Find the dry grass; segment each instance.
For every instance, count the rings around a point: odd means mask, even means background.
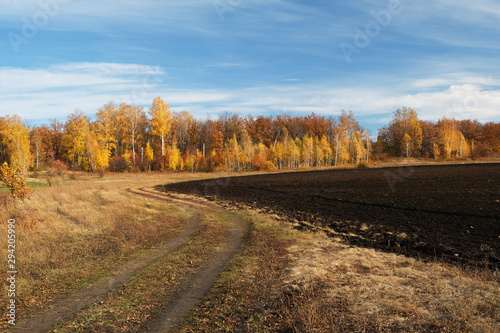
[[[320,233],[301,232],[290,230],[287,224],[259,214],[250,213],[249,217],[253,222],[253,229],[245,249],[233,262],[230,270],[222,277],[210,296],[202,306],[196,310],[182,332],[418,332],[426,331],[445,332],[500,332],[500,292],[498,278],[485,271],[466,272],[460,268],[438,263],[426,263],[402,256],[380,252],[370,249],[353,247],[328,238]]]
[[[203,174],[178,176],[173,174],[124,175],[102,178],[83,173],[77,176],[78,181],[63,179],[52,179],[52,187],[40,188],[35,191],[31,199],[23,202],[8,200],[8,195],[4,192],[0,192],[0,221],[4,227],[0,228],[0,257],[7,258],[7,219],[16,219],[16,267],[18,271],[17,284],[17,317],[22,318],[39,309],[46,308],[54,298],[93,282],[121,263],[178,235],[184,225],[183,220],[192,213],[188,210],[172,205],[141,197],[125,191],[125,187],[138,187],[204,176]],[[7,285],[4,283],[0,296],[0,304],[7,304]],[[6,269],[0,272],[0,279],[6,280]]]
[[[163,306],[169,302],[178,287],[190,274],[194,273],[214,250],[223,243],[228,234],[227,223],[218,215],[206,215],[201,223],[201,227],[192,238],[188,240],[179,248],[166,254],[162,259],[143,270],[120,288],[107,295],[101,302],[94,304],[80,313],[74,318],[68,322],[60,325],[51,332],[139,332],[146,331],[146,324],[161,312]]]
[[[251,212],[247,212],[242,215],[251,225],[251,230],[248,235],[242,252],[233,258],[226,272],[222,274],[214,286],[210,295],[199,307],[194,310],[192,316],[187,319],[181,332],[272,332],[285,327],[276,311],[283,284],[282,279],[284,270],[289,263],[287,252],[287,247],[296,241],[296,237],[302,237],[297,231],[290,230],[279,223],[265,216]]]
[[[438,263],[426,263],[402,256],[349,246],[337,240],[331,240],[324,237],[311,246],[295,245],[289,248],[292,265],[288,268],[285,280],[288,289],[285,293],[285,317],[289,326],[300,332],[323,332],[327,329],[332,332],[353,331],[390,331],[413,332],[429,331],[462,332],[500,332],[500,298],[499,281],[488,272],[465,272],[460,268]]]

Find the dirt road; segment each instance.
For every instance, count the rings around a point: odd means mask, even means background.
[[[163,194],[153,190],[143,189],[127,189],[129,192],[150,198],[180,205],[188,206],[196,210],[196,214],[187,220],[186,227],[178,237],[167,242],[160,248],[152,250],[128,262],[91,286],[77,292],[61,297],[49,305],[47,309],[29,318],[20,320],[12,331],[17,332],[46,332],[56,325],[66,322],[79,312],[93,304],[98,304],[103,297],[121,288],[124,284],[149,266],[160,260],[165,254],[178,248],[193,236],[200,226],[200,215],[208,211],[226,214],[228,219],[232,224],[230,235],[221,249],[214,253],[204,265],[193,275],[183,282],[175,293],[170,303],[165,306],[162,313],[151,322],[146,324],[150,332],[169,332],[176,328],[181,320],[186,317],[194,306],[201,301],[212,285],[217,275],[223,271],[227,263],[240,249],[246,229],[245,223],[233,215],[224,211],[213,204],[198,200]]]

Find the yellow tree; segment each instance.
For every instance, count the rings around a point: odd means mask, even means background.
[[[0,135],[2,139],[2,143],[6,149],[11,166],[15,168],[15,167],[19,166],[25,173],[32,164],[32,159],[30,149],[30,132],[28,128],[24,126],[20,117],[16,115],[13,116],[8,116],[0,118]]]
[[[104,145],[104,141],[100,142],[98,135],[94,131],[90,131],[87,136],[87,147],[86,152],[88,159],[88,164],[91,171],[101,170],[102,171],[109,166],[109,156],[108,151]]]
[[[242,165],[244,165],[246,170],[251,170],[252,166],[251,162],[254,155],[253,151],[253,147],[252,140],[250,136],[246,130],[242,130],[241,141],[242,148],[241,155],[241,161]]]
[[[227,162],[229,171],[233,171],[235,168],[235,166],[238,171],[241,171],[241,157],[242,149],[237,140],[236,135],[237,134],[233,134],[233,137],[226,142],[226,149],[228,164]]]
[[[140,128],[145,122],[145,117],[143,109],[140,107],[124,104],[119,107],[123,110],[123,114],[126,124],[126,130],[129,136],[132,149],[133,159],[133,163],[135,167],[136,162],[135,145],[136,139]]]
[[[302,151],[303,161],[305,165],[306,166],[312,166],[314,159],[314,139],[307,134],[303,136],[302,141]]]
[[[321,153],[318,165],[331,165],[332,158],[333,152],[329,143],[326,136],[322,135],[321,139],[318,141],[318,145],[317,150]]]
[[[286,159],[286,146],[283,142],[279,141],[276,144],[275,148],[275,152],[276,164],[277,165],[279,169],[283,169],[284,163]]]
[[[407,134],[409,133],[405,133],[404,137],[403,135],[402,143],[403,147],[406,152],[406,156],[408,159],[411,150],[412,140],[412,138]]]
[[[153,161],[154,157],[153,148],[152,150],[150,144],[148,141],[146,147],[144,151],[144,156],[148,164],[148,170],[151,170],[151,162]]]
[[[180,150],[178,148],[176,143],[174,142],[168,149],[167,153],[168,155],[168,161],[169,167],[172,171],[181,170],[183,167],[183,159],[182,159]]]
[[[82,111],[78,110],[69,115],[64,127],[63,145],[67,158],[74,167],[83,165],[85,153],[87,148],[87,138],[89,134],[89,123],[87,118]]]
[[[123,107],[118,107],[114,113],[112,118],[113,124],[114,134],[115,144],[114,142],[115,150],[115,156],[125,155],[127,149],[126,145],[122,142],[125,141],[127,137],[127,132],[126,128],[127,122],[125,116]]]
[[[171,127],[172,117],[172,113],[169,106],[158,96],[153,102],[153,104],[149,111],[151,118],[150,123],[152,127],[151,134],[161,137],[162,150],[162,156],[166,155],[165,154],[165,137],[169,132]]]
[[[300,147],[301,143],[300,139],[297,138],[294,140],[290,137],[287,144],[286,149],[286,154],[288,162],[288,167],[292,169],[293,168],[297,168],[300,164]]]
[[[97,111],[96,116],[96,120],[94,124],[96,134],[104,141],[109,157],[110,157],[115,146],[117,127],[116,116],[117,110],[115,102],[109,102]]]
[[[313,145],[315,161],[315,165],[317,166],[321,166],[323,162],[324,159],[323,152],[320,148],[319,145],[320,142],[319,137],[315,136],[313,139]]]
[[[363,137],[365,142],[366,152],[366,163],[369,163],[369,159],[370,153],[372,149],[372,145],[370,136],[367,130],[365,128],[363,132]]]
[[[31,193],[31,188],[27,184],[27,177],[25,173],[20,166],[14,167],[9,167],[6,161],[0,167],[0,180],[4,182],[11,192],[12,196],[19,199],[28,199]]]
[[[470,156],[470,149],[469,144],[465,138],[462,132],[458,131],[458,121],[454,119],[450,119],[443,117],[438,123],[439,133],[445,157],[458,157],[462,158]]]
[[[423,138],[423,134],[417,112],[411,108],[405,107],[398,109],[394,112],[394,116],[389,125],[382,133],[384,133],[384,137],[383,139],[394,154],[398,156],[402,156],[405,150],[405,146],[403,139],[406,133],[411,139],[411,147],[416,154],[420,153]]]
[[[459,146],[458,152],[460,156],[460,158],[463,158],[470,157],[471,154],[471,150],[469,145],[462,132],[459,131],[459,140],[458,144]]]
[[[359,164],[361,160],[361,158],[365,158],[366,152],[360,131],[355,131],[352,137],[352,144],[351,144],[353,148],[353,158],[356,158],[356,163]]]
[[[335,145],[336,150],[335,155],[335,165],[341,165],[345,164],[345,162],[349,160],[350,156],[349,151],[350,140],[349,139],[348,132],[345,130],[344,125],[340,124],[336,128]]]

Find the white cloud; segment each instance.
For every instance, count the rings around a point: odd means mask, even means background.
[[[287,81],[277,85],[241,88],[197,89],[171,87],[162,68],[133,64],[83,63],[71,63],[39,69],[0,68],[0,115],[17,114],[23,118],[34,120],[56,118],[63,119],[75,109],[82,109],[88,116],[93,116],[97,109],[109,101],[133,103],[147,108],[155,97],[160,96],[176,111],[185,110],[197,116],[216,115],[226,111],[243,115],[254,115],[274,113],[316,113],[326,115],[339,115],[341,110],[353,110],[358,117],[370,118],[372,122],[383,126],[394,110],[403,106],[414,107],[422,119],[435,121],[444,116],[460,119],[477,119],[481,121],[500,121],[500,91],[497,80],[489,80],[467,74],[446,77],[417,80],[408,79],[394,84],[396,88],[385,85],[376,87],[357,84],[341,87],[325,84],[306,84],[301,81]],[[408,94],[399,86],[420,87],[422,92]]]
[[[448,89],[439,92],[418,94],[414,95],[404,96],[400,98],[402,105],[412,106],[418,111],[421,118],[427,120],[436,120],[444,116],[451,117],[458,119],[477,119],[482,122],[493,121],[500,121],[500,90],[485,90],[483,86],[470,84],[452,86]]]
[[[64,118],[76,108],[81,109],[89,115],[93,115],[97,109],[110,100],[147,106],[151,104],[152,100],[159,95],[171,104],[214,103],[230,99],[229,94],[216,91],[190,91],[175,89],[165,89],[164,79],[165,73],[162,68],[135,64],[93,63],[70,63],[38,69],[0,68],[0,114],[16,114],[26,119],[37,119]]]

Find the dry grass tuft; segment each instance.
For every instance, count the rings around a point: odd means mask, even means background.
[[[498,332],[500,328],[500,293],[497,279],[484,272],[465,272],[460,268],[438,263],[425,263],[411,258],[348,246],[336,240],[325,239],[317,240],[313,246],[295,245],[289,248],[292,265],[288,269],[285,284],[289,289],[284,291],[283,302],[284,315],[289,326],[300,332],[389,331],[419,332],[423,331],[478,332]]]

